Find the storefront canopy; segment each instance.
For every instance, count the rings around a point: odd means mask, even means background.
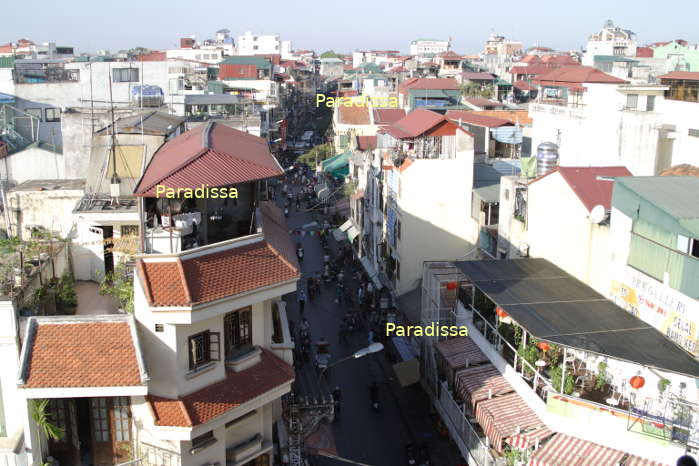
[[[528,464],[532,466],[557,466],[561,465],[580,466],[616,466],[624,463],[620,463],[625,454],[624,452],[560,433],[556,435],[541,448],[537,450],[531,458]]]
[[[476,408],[475,417],[493,446],[497,451],[502,452],[504,448],[503,440],[527,430],[545,428],[544,424],[535,413],[516,392],[480,401]],[[568,465],[573,463],[560,463]]]
[[[436,349],[441,355],[452,369],[459,369],[489,362],[489,360],[480,350],[476,344],[472,341],[470,337],[457,337],[450,339],[441,341],[436,344]]]
[[[455,390],[464,402],[469,403],[474,411],[478,402],[482,401],[494,396],[503,395],[515,391],[512,387],[494,366],[489,365],[460,370],[455,377]]]
[[[699,376],[699,362],[669,340],[658,330],[614,304],[603,296],[545,259],[512,259],[514,260],[464,261],[454,263],[473,284],[491,300],[508,314],[534,338],[589,352],[662,370],[695,377]]]
[[[331,175],[338,178],[343,178],[349,174],[349,157],[352,152],[348,151],[322,161],[322,171],[327,174]]]

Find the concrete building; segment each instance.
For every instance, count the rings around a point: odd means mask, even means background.
[[[326,78],[341,77],[344,72],[344,63],[342,59],[336,58],[320,58],[320,75]]]
[[[237,51],[238,55],[246,56],[264,54],[281,54],[282,50],[282,42],[279,35],[257,35],[247,30],[247,32],[237,38]],[[290,49],[291,44],[290,44],[285,48]]]
[[[458,105],[461,99],[461,89],[457,81],[453,78],[410,78],[400,83],[398,90],[398,98],[399,106],[409,112],[420,107],[442,107]]]
[[[616,25],[609,19],[604,25],[600,31],[589,36],[585,53],[582,60],[582,64],[586,66],[593,66],[595,55],[635,57],[636,53],[637,43],[633,32]]]
[[[417,39],[410,42],[410,56],[434,56],[449,51],[451,46],[451,39],[447,40],[433,39]]]
[[[682,71],[699,72],[699,46],[696,44],[688,44],[683,41],[675,41],[652,47],[653,58],[658,59],[665,59],[666,67],[666,72],[677,71]]]

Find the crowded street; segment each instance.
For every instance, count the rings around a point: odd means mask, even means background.
[[[296,372],[295,393],[298,399],[307,399],[311,402],[330,399],[331,392],[340,392],[340,409],[336,411],[332,429],[339,459],[312,457],[312,464],[327,465],[345,462],[374,465],[393,465],[408,464],[406,450],[411,443],[429,454],[432,464],[458,464],[456,448],[445,448],[449,442],[438,437],[428,410],[429,402],[417,383],[403,389],[399,385],[384,351],[358,359],[350,358],[327,370],[321,379],[319,370],[314,364],[318,341],[325,340],[329,343],[330,365],[366,347],[373,341],[386,341],[378,326],[370,324],[372,318],[370,298],[378,305],[380,290],[373,291],[359,272],[361,267],[350,254],[348,241],[338,243],[332,236],[333,225],[324,235],[318,233],[328,219],[312,193],[307,202],[295,201],[307,186],[301,184],[302,175],[298,176],[298,184],[294,184],[294,173],[301,170],[312,184],[311,172],[304,166],[290,172],[286,181],[277,185],[276,200],[283,210],[288,204],[288,225],[295,243],[302,248],[301,269],[302,273],[297,292],[286,297],[288,314],[296,345]],[[337,266],[343,286],[339,287],[337,278],[328,281],[324,274],[326,254],[330,256],[330,269]],[[364,284],[364,313],[360,312],[357,288]],[[343,320],[347,314],[358,317],[354,323],[343,325]],[[372,386],[378,387],[377,406],[372,404]],[[309,338],[302,337],[303,319],[307,320]],[[319,291],[315,292],[313,284],[316,277],[321,277]],[[329,253],[322,247],[321,236],[325,236]],[[301,292],[306,299],[302,306],[298,300]]]

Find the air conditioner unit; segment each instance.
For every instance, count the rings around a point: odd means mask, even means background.
[[[521,257],[528,257],[529,255],[529,245],[526,243],[520,243],[519,248],[519,253]]]

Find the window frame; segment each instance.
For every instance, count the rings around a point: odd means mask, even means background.
[[[44,109],[44,121],[47,122],[60,122],[61,120],[61,110],[60,108],[52,107],[48,107]],[[49,111],[50,113],[55,114],[51,117],[49,117]],[[57,112],[57,118],[55,115]]]
[[[654,95],[648,95],[646,99],[646,111],[649,112],[654,112],[655,110],[655,106],[656,96]]]
[[[209,329],[189,336],[188,339],[189,371],[194,371],[198,370],[207,365],[220,359],[220,332],[211,332]],[[197,358],[195,349],[198,347],[192,345],[200,338],[202,339],[200,352],[202,357]]]
[[[252,306],[248,306],[227,313],[224,317],[224,352],[226,360],[233,359],[238,356],[247,352],[254,347],[253,342],[253,329]]]
[[[129,67],[131,68],[111,68],[112,82],[116,83],[127,82],[139,82],[140,74],[138,68]],[[124,74],[127,74],[126,78],[124,78]]]
[[[43,122],[44,121],[43,116],[43,108],[41,107],[32,107],[30,108],[25,108],[23,111],[34,118],[36,118],[39,122]]]
[[[626,97],[627,97],[626,102],[626,108],[632,110],[636,110],[638,109],[639,99],[639,94],[627,94]]]
[[[202,450],[218,441],[214,435],[214,431],[212,430],[193,438],[191,441],[191,445],[190,454],[194,455]]]

